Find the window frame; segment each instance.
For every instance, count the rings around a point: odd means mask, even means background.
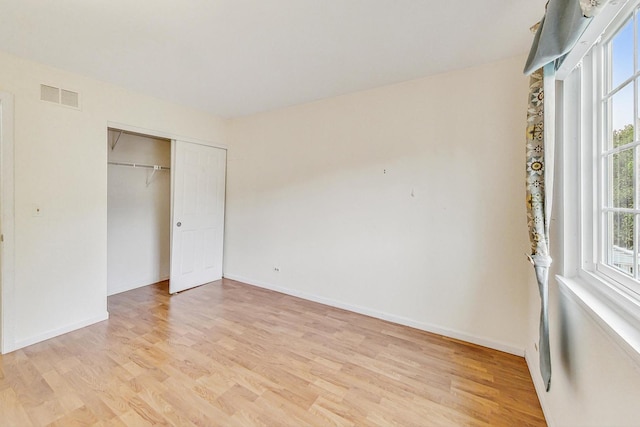
[[[640,7],[640,0],[627,0],[615,4],[609,3],[593,20],[573,50],[568,55],[557,74],[557,127],[556,137],[559,147],[557,168],[560,181],[555,190],[555,205],[559,207],[557,212],[560,262],[559,273],[556,277],[560,292],[576,301],[606,331],[640,364],[640,283],[624,281],[624,274],[606,265],[605,228],[602,198],[606,194],[602,177],[606,171],[605,164],[606,156],[602,154],[604,111],[601,105],[604,83],[604,65],[602,56],[604,47],[624,24],[630,15]],[[637,187],[635,207],[640,207]],[[638,61],[638,49],[634,50],[634,61]],[[634,109],[638,109],[638,99],[634,96]],[[636,236],[640,230],[636,219]],[[633,32],[639,31],[636,24]],[[640,128],[635,135],[640,136]]]
[[[597,222],[598,226],[598,256],[595,265],[596,274],[603,274],[605,280],[610,280],[613,286],[620,287],[632,297],[640,300],[640,274],[637,267],[640,224],[638,219],[640,215],[640,207],[638,197],[638,159],[638,125],[634,122],[634,142],[615,148],[608,148],[608,142],[611,118],[611,108],[607,105],[616,94],[628,87],[633,88],[634,118],[638,108],[637,87],[640,71],[637,71],[637,22],[640,3],[632,1],[609,26],[593,49],[593,85],[596,92],[590,106],[593,110],[591,114],[596,124],[596,131],[593,141],[598,159],[597,186],[597,204],[595,208],[598,212]],[[634,273],[632,278],[606,263],[609,256],[609,229],[607,213],[626,212],[634,215]],[[611,179],[608,161],[613,154],[622,152],[625,147],[634,149],[634,207],[623,211],[609,205],[605,201],[612,197],[607,180]],[[632,23],[634,43],[633,48],[633,61],[634,67],[631,76],[610,89],[608,83],[612,78],[612,42],[615,37],[630,22]]]

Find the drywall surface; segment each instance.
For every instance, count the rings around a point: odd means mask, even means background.
[[[527,334],[528,292],[527,234],[524,189],[524,128],[526,113],[527,79],[521,74],[522,57],[482,66],[230,121],[231,148],[228,160],[227,209],[225,236],[225,276],[513,352],[523,354]]]
[[[0,90],[12,93],[15,98],[15,270],[13,317],[15,347],[20,347],[104,318],[107,314],[107,126],[110,121],[218,143],[223,143],[223,122],[208,114],[130,92],[114,86],[8,55],[0,52]],[[81,109],[77,110],[40,100],[40,85],[44,84],[80,92]],[[34,215],[38,207],[41,214]]]
[[[170,172],[166,170],[156,171],[138,167],[108,164],[108,237],[108,294],[110,295],[168,279],[170,271],[170,248],[171,180]],[[108,145],[108,158],[110,162],[130,163],[171,167],[171,141],[110,131]]]
[[[640,359],[638,355],[633,356],[618,343],[607,329],[596,322],[589,312],[570,295],[560,291],[557,283],[553,278],[550,282],[550,339],[552,370],[551,387],[548,393],[544,391],[539,370],[539,354],[533,343],[538,341],[539,299],[532,298],[531,344],[527,346],[527,361],[549,426],[637,426],[640,415],[638,404],[640,397]]]

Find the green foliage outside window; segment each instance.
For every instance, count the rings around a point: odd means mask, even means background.
[[[634,195],[635,191],[634,180],[634,149],[629,149],[617,153],[613,158],[613,206],[617,207],[634,208]],[[622,248],[633,249],[634,245],[634,215],[626,214],[614,214],[613,218],[614,234],[614,245]],[[613,131],[613,146],[617,147],[634,142],[634,128],[632,124],[628,124],[624,128]]]

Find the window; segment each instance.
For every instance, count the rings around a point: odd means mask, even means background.
[[[557,135],[560,150],[557,163],[561,179],[556,187],[558,228],[551,236],[560,242],[554,253],[560,255],[560,273],[557,277],[561,292],[583,306],[604,329],[614,332],[611,336],[640,361],[640,62],[640,0],[631,0],[627,2],[610,2],[593,20],[558,70],[557,103],[559,109]]]
[[[637,59],[639,46],[638,39],[638,8],[623,16],[625,20],[611,28],[595,49],[595,54],[599,56],[599,65],[594,70],[596,87],[601,88],[596,96],[597,104],[593,111],[597,125],[595,143],[600,155],[597,198],[599,252],[597,263],[597,271],[634,292],[640,293],[640,255],[639,251],[640,213],[640,130],[638,126],[638,92],[640,73]]]

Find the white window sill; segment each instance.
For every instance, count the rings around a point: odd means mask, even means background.
[[[640,305],[614,290],[600,278],[587,272],[585,277],[574,277],[568,278],[560,275],[556,276],[561,293],[575,302],[599,325],[603,332],[621,347],[630,357],[636,363],[640,366]]]

